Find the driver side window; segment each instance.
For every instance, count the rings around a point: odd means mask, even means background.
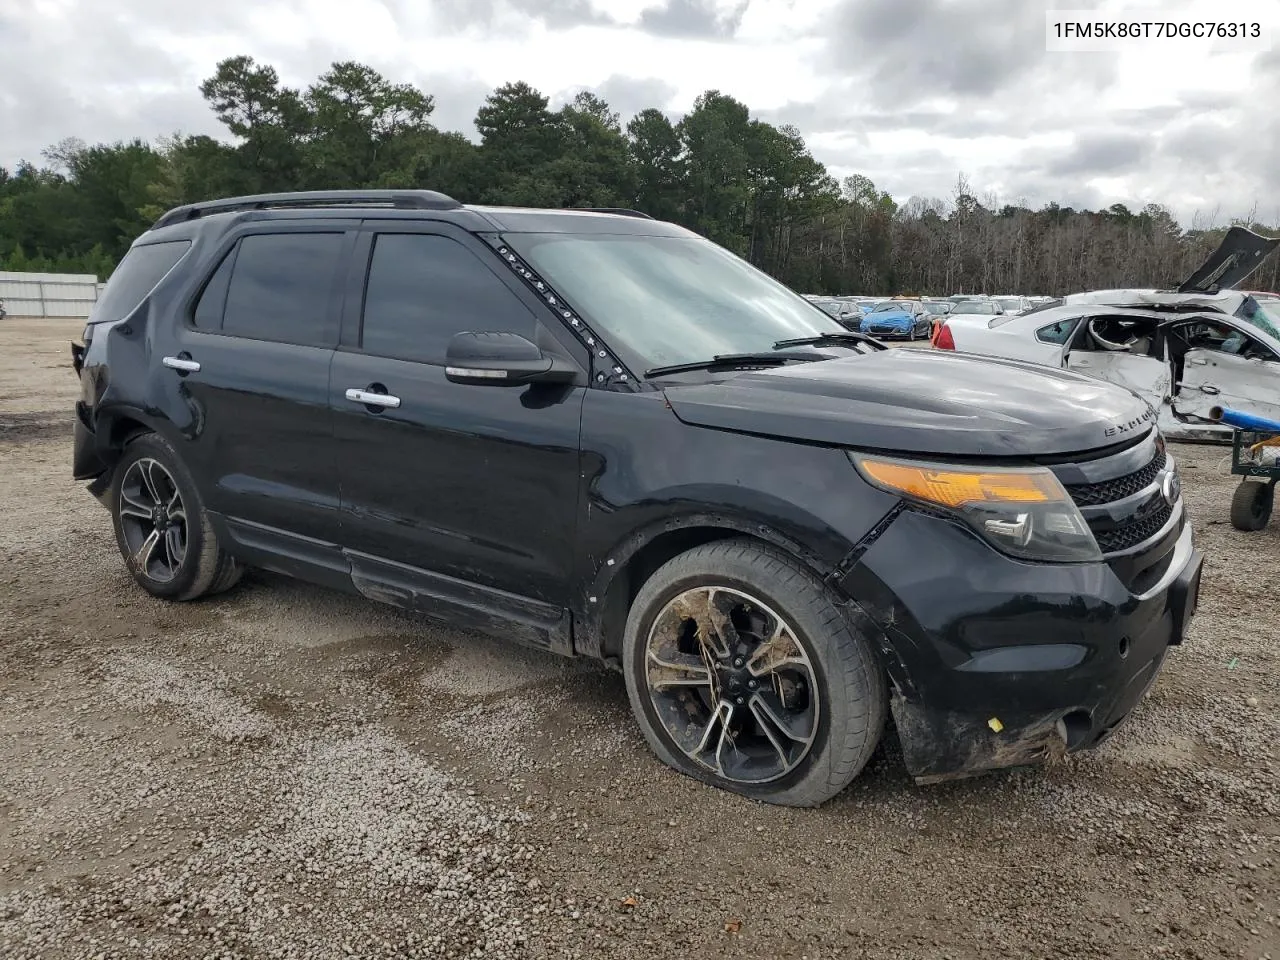
[[[1275,361],[1279,359],[1271,349],[1238,329],[1223,323],[1201,319],[1179,325],[1174,333],[1186,346],[1188,350],[1194,349],[1216,351],[1245,358]]]

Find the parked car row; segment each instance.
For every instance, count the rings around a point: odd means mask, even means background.
[[[1033,297],[1017,295],[991,295],[959,294],[943,297],[898,296],[890,298],[880,298],[861,296],[822,296],[810,294],[807,298],[849,329],[886,339],[914,340],[934,337],[942,317],[955,315],[998,316],[1017,315],[1051,300],[1047,297]]]
[[[1124,386],[1150,403],[1158,413],[1158,427],[1167,438],[1220,439],[1230,435],[1232,428],[1210,418],[1211,407],[1224,407],[1280,420],[1280,295],[1230,289],[1242,283],[1280,243],[1237,227],[1229,231],[1219,249],[1176,290],[1104,290],[1073,294],[1015,314],[954,308],[934,337],[935,348],[1023,361],[1079,372]]]

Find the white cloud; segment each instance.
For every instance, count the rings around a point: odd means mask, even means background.
[[[948,196],[961,170],[980,194],[995,190],[1007,201],[1107,204],[1165,201],[1184,219],[1217,209],[1221,217],[1246,214],[1255,203],[1265,217],[1280,207],[1280,127],[1272,106],[1280,96],[1280,69],[1273,54],[1167,53],[1154,43],[1122,53],[1047,53],[1044,48],[1044,9],[1091,7],[1089,0],[622,0],[234,0],[191,8],[162,0],[39,0],[0,11],[7,68],[0,72],[0,165],[38,157],[43,148],[69,135],[95,141],[221,130],[195,88],[220,59],[243,52],[276,66],[286,84],[304,86],[336,58],[365,61],[395,80],[415,82],[437,98],[437,124],[475,135],[470,121],[488,89],[507,81],[525,80],[558,102],[582,88],[602,90],[625,115],[650,104],[678,114],[711,87],[740,98],[765,120],[799,125],[815,154],[838,176],[861,172],[897,196]],[[1260,0],[1232,5],[1232,16],[1269,16],[1280,34],[1280,5]],[[1100,9],[1133,9],[1133,3],[1105,0]],[[1185,0],[1162,0],[1161,10],[1182,9]]]

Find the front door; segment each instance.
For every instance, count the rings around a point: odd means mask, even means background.
[[[1184,356],[1183,374],[1173,406],[1180,416],[1209,419],[1209,410],[1215,406],[1280,421],[1280,362],[1256,356],[1249,357],[1207,349],[1193,349]]]
[[[568,606],[580,482],[579,445],[581,411],[587,380],[584,373],[575,384],[516,387],[460,385],[445,379],[445,346],[456,332],[516,332],[585,369],[585,358],[549,315],[540,319],[541,304],[506,272],[495,254],[472,235],[446,224],[419,223],[367,223],[357,247],[340,347],[334,359],[330,392],[334,419],[345,546],[359,587],[370,595],[430,610],[432,596],[447,598],[454,620],[460,604],[482,613],[487,607],[546,621]],[[387,396],[374,405],[347,398],[350,389]]]

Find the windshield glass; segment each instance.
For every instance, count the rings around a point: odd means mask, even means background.
[[[1016,311],[1021,310],[1023,305],[1019,300],[1011,298],[1006,298],[996,301],[1004,311]]]
[[[930,301],[924,303],[924,309],[929,313],[935,315],[942,315],[950,312],[951,304],[947,302]]]
[[[705,360],[717,355],[771,351],[778,340],[844,332],[845,328],[825,313],[821,304],[809,301],[722,248],[701,238],[624,235],[512,234],[503,238],[637,369]]]
[[[1236,316],[1270,335],[1272,338],[1280,339],[1280,301],[1265,300],[1261,301],[1249,296],[1237,311]]]
[[[953,309],[951,313],[958,314],[984,314],[988,315],[995,314],[997,309],[996,305],[987,301],[978,301],[970,300],[958,302]]]
[[[890,301],[879,305],[872,311],[876,313],[889,312],[911,312],[911,306],[908,302],[895,301]]]

